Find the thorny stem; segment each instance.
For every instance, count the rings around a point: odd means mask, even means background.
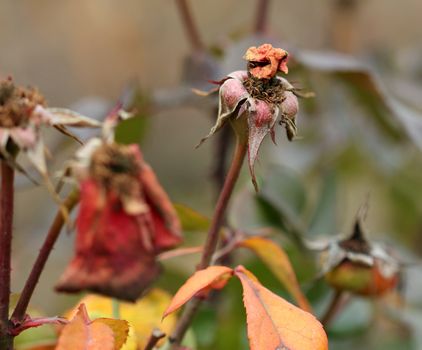
[[[259,0],[258,2],[256,14],[255,28],[255,32],[256,34],[260,34],[264,33],[267,29],[268,17],[268,9],[270,4],[270,0]]]
[[[159,341],[159,340],[163,338],[166,334],[159,329],[157,329],[157,328],[153,330],[147,343],[144,349],[145,350],[153,350],[155,346]]]
[[[14,169],[4,161],[1,161],[1,189],[0,208],[1,212],[0,217],[0,350],[11,350],[13,347],[13,337],[9,335],[9,324],[8,320],[9,314],[10,290],[11,274],[11,254],[12,232],[13,218],[14,196]]]
[[[344,292],[339,290],[337,290],[333,296],[330,303],[327,308],[324,314],[321,318],[321,322],[324,327],[326,327],[335,316],[339,310],[343,302]]]
[[[226,177],[225,182],[217,202],[214,214],[202,255],[201,261],[197,268],[198,269],[204,269],[210,265],[213,254],[216,250],[219,236],[219,232],[224,219],[224,214],[240,172],[247,149],[247,143],[245,139],[238,136],[235,151],[230,168]],[[195,315],[202,300],[198,298],[193,298],[186,306],[182,314],[177,323],[174,331],[170,338],[170,341],[173,349],[177,349],[181,342]]]
[[[12,323],[16,325],[23,321],[29,303],[40,276],[45,266],[47,260],[59,235],[64,224],[63,211],[59,209],[51,226],[30,273],[12,315],[11,319]],[[63,206],[69,213],[77,203],[79,199],[79,193],[75,190],[70,193],[63,203]]]
[[[200,38],[198,30],[191,13],[187,0],[176,0],[177,5],[189,40],[192,47],[195,51],[204,51],[204,46]]]

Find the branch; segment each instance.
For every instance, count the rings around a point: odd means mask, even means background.
[[[224,218],[225,212],[236,182],[238,178],[247,150],[247,141],[238,136],[234,155],[223,187],[217,202],[216,207],[202,255],[201,261],[197,268],[199,270],[204,269],[210,265],[212,257],[216,250],[220,231]],[[201,299],[196,298],[189,302],[186,306],[181,317],[179,318],[174,331],[170,338],[170,341],[173,349],[178,349],[183,338],[192,321],[201,302]]]
[[[189,40],[192,47],[195,51],[204,51],[204,46],[200,38],[200,36],[191,13],[187,0],[176,0],[176,5],[177,5]]]
[[[41,248],[38,256],[27,279],[27,280],[12,315],[11,320],[14,324],[18,324],[24,320],[27,308],[44,267],[64,224],[63,211],[59,209]],[[69,213],[79,201],[79,192],[75,190],[70,193],[63,203],[63,206]]]
[[[270,4],[270,0],[259,0],[256,13],[255,28],[254,30],[256,34],[261,34],[265,33],[267,29],[268,17],[268,9]]]
[[[145,350],[153,350],[155,346],[159,341],[159,340],[167,335],[160,330],[161,329],[155,328],[152,332],[150,337],[144,349]]]
[[[10,299],[11,267],[11,254],[12,232],[13,220],[14,198],[14,169],[6,163],[3,159],[1,162],[1,190],[0,207],[1,211],[0,216],[0,350],[7,350],[12,349],[13,337],[8,336],[8,330],[9,326],[8,322]]]

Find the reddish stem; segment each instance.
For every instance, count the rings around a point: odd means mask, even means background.
[[[25,319],[26,311],[40,276],[45,266],[47,260],[61,231],[64,224],[63,210],[59,210],[56,215],[38,255],[36,260],[28,277],[17,304],[13,312],[11,319],[12,323],[16,325],[20,323]],[[79,198],[79,195],[77,191],[72,191],[64,201],[63,206],[69,213],[77,203]]]
[[[324,327],[327,327],[328,325],[337,314],[343,303],[344,292],[342,291],[335,291],[335,292],[324,314],[321,318],[321,322]]]
[[[247,149],[247,143],[244,138],[238,137],[234,156],[216,205],[216,207],[202,255],[201,261],[197,268],[198,269],[204,269],[210,265],[212,257],[216,250],[219,236],[219,232],[224,219],[224,214],[240,172]],[[176,325],[175,329],[170,339],[173,349],[177,349],[180,345],[183,338],[193,319],[193,318],[197,311],[202,299],[196,298],[190,301],[186,306]]]
[[[268,17],[268,9],[270,4],[270,0],[259,0],[258,3],[256,14],[255,27],[255,33],[257,34],[261,34],[265,33],[267,29]]]
[[[0,220],[0,350],[11,350],[13,347],[13,337],[8,334],[9,326],[8,318],[9,316],[10,292],[11,272],[11,254],[12,232],[13,219],[14,197],[14,169],[8,165],[5,161],[1,161],[1,177]]]
[[[159,329],[154,329],[151,334],[147,343],[144,349],[145,350],[151,350],[155,349],[155,346],[160,340],[161,339],[165,337],[165,333],[163,332]]]
[[[204,51],[204,46],[200,38],[199,32],[195,23],[187,1],[188,0],[176,0],[176,4],[178,7],[189,41],[194,51]]]

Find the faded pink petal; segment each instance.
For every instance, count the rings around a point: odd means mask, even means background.
[[[237,108],[251,96],[249,94],[243,85],[243,80],[247,78],[247,71],[237,71],[230,74],[228,79],[224,81],[220,88],[219,93],[219,107],[217,119],[216,124],[213,126],[208,135],[203,138],[200,142],[197,147],[198,147],[207,139],[219,130],[225,123],[230,117],[232,117]]]
[[[18,127],[9,129],[10,131],[10,136],[19,148],[24,149],[33,148],[35,145],[37,141],[37,131],[34,127],[30,127],[23,128],[25,127]]]
[[[286,98],[281,104],[281,113],[286,117],[291,119],[295,117],[297,114],[299,110],[299,106],[298,99],[292,92],[286,90],[285,94]]]
[[[250,172],[252,177],[252,181],[256,190],[258,189],[254,170],[254,166],[258,153],[261,144],[266,135],[271,132],[276,121],[279,111],[278,107],[274,107],[273,111],[271,106],[262,100],[255,100],[255,106],[256,110],[255,113],[248,113],[248,120],[249,131],[248,140],[248,156]]]

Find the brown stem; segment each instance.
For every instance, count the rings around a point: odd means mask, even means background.
[[[152,332],[150,337],[144,349],[145,350],[153,350],[155,346],[159,341],[161,339],[164,337],[165,337],[165,333],[164,333],[159,329],[154,329]]]
[[[261,34],[265,33],[267,29],[268,17],[268,9],[270,4],[270,0],[259,0],[258,2],[256,14],[255,27],[255,33],[257,34]]]
[[[177,5],[189,40],[192,47],[195,51],[204,51],[204,46],[202,42],[197,28],[191,13],[187,0],[176,0]]]
[[[357,26],[357,17],[359,10],[359,5],[358,0],[333,0],[333,4],[331,20],[332,24],[330,26],[331,32],[330,34],[333,48],[341,52],[349,54],[353,54],[357,52],[359,48],[359,40]]]
[[[13,219],[14,197],[14,169],[4,161],[1,161],[1,177],[0,220],[0,350],[11,350],[13,347],[13,337],[9,333],[9,324],[8,320],[9,316],[10,292],[11,272],[11,253],[12,233]]]
[[[333,297],[324,314],[321,318],[321,322],[324,327],[326,327],[334,317],[337,313],[342,304],[342,300],[345,292],[337,290],[333,296]]]
[[[216,249],[218,241],[220,228],[221,228],[225,212],[235,184],[238,178],[247,150],[247,144],[246,139],[238,136],[234,155],[230,168],[226,177],[225,182],[217,202],[216,207],[202,255],[201,261],[197,268],[200,269],[204,269],[210,265],[211,259]],[[169,340],[173,343],[173,349],[177,349],[181,342],[201,302],[201,299],[195,298],[190,301],[186,306],[182,314],[177,323],[174,331]]]
[[[23,321],[26,313],[27,308],[42,271],[58,237],[64,224],[63,210],[59,210],[56,215],[43,244],[37,258],[27,279],[24,287],[12,315],[11,320],[14,325],[17,325]],[[69,213],[77,203],[79,199],[79,195],[78,191],[72,191],[68,196],[63,203],[63,206]]]

